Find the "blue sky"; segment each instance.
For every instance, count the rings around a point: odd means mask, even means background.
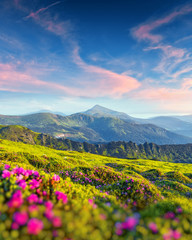
[[[80,0],[47,1],[33,0],[0,0],[0,18],[1,22],[0,31],[0,114],[23,114],[38,111],[42,109],[69,114],[75,112],[83,111],[97,104],[136,116],[144,117],[159,115],[192,114],[192,1],[161,0],[151,1],[138,0],[134,1]]]

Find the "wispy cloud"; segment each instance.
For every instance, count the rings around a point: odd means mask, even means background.
[[[31,74],[32,70],[19,71],[15,65],[11,64],[6,64],[0,63],[0,90],[4,91],[30,93],[47,93],[54,94],[58,93],[63,94],[61,93],[70,94],[74,94],[74,90],[69,87],[56,83],[52,82],[44,81],[33,75],[35,74]]]
[[[23,49],[23,45],[25,44],[22,43],[17,39],[13,37],[11,37],[7,35],[3,34],[0,34],[0,41],[2,41],[8,45],[16,49]]]
[[[158,50],[158,49],[162,50],[165,55],[169,58],[175,57],[176,58],[181,58],[185,55],[186,51],[185,49],[177,48],[170,45],[157,45],[155,46],[151,46],[147,48],[144,49],[145,51],[150,50]]]
[[[132,33],[134,37],[135,37],[139,40],[148,40],[153,43],[159,43],[162,39],[163,38],[162,35],[160,35],[152,33],[152,31],[165,24],[167,24],[174,20],[176,18],[180,16],[188,14],[192,12],[192,5],[186,5],[179,9],[175,10],[168,15],[163,18],[158,19],[145,24],[140,25],[140,26],[133,29],[132,28]]]
[[[170,41],[172,42],[169,45],[168,42],[169,39],[164,40],[163,30],[158,35],[157,29],[164,25],[168,25],[178,18],[185,15],[192,13],[192,5],[190,4],[180,7],[179,7],[166,16],[149,22],[141,25],[132,29],[132,33],[135,38],[140,41],[145,41],[149,46],[144,48],[144,51],[150,51],[154,50],[158,51],[160,50],[159,54],[160,60],[158,64],[152,70],[162,74],[161,81],[158,82],[162,85],[163,82],[175,82],[179,80],[178,78],[181,74],[186,73],[191,71],[189,67],[183,66],[186,64],[191,64],[191,60],[192,58],[191,54],[187,48],[178,48],[176,44],[176,46],[173,45],[177,42]]]
[[[184,37],[174,42],[177,43],[178,43],[190,40],[191,38],[192,40],[192,35],[191,35]]]
[[[192,66],[186,66],[188,67],[184,67],[180,70],[175,72],[172,76],[173,78],[177,78],[181,75],[187,73],[192,72]]]
[[[90,98],[107,96],[108,97],[121,97],[123,94],[128,92],[139,87],[140,83],[136,79],[118,74],[105,69],[90,65],[86,64],[80,57],[74,49],[74,60],[77,66],[83,70],[83,73],[78,75],[80,76],[76,79],[73,79],[73,84],[69,84],[69,80],[63,79],[60,83],[56,82],[47,81],[41,80],[45,78],[48,69],[44,69],[44,76],[42,73],[42,69],[38,69],[34,66],[29,67],[28,65],[24,66],[22,72],[18,67],[18,66],[11,63],[5,64],[0,62],[0,90],[3,91],[29,93],[50,94],[55,95],[53,94],[75,97],[86,97]]]
[[[56,5],[60,4],[64,1],[58,1],[56,2],[51,4],[43,8],[41,8],[36,11],[30,13],[30,14],[23,18],[25,21],[31,18],[32,19],[39,25],[48,31],[61,37],[64,39],[65,39],[69,36],[73,29],[73,27],[70,20],[62,21],[58,21],[56,17],[53,17],[55,18],[48,16],[51,14],[45,14],[45,12]]]
[[[190,54],[187,49],[181,48],[177,48],[171,45],[158,44],[155,46],[151,46],[144,49],[144,51],[159,50],[162,52],[159,64],[154,68],[152,69],[158,72],[162,73],[167,77],[174,79],[176,77],[176,73],[181,66],[183,64],[191,60],[191,58]],[[179,75],[178,73],[177,76]]]
[[[173,112],[185,112],[183,113],[191,112],[192,110],[191,104],[192,100],[192,78],[184,78],[180,86],[172,88],[170,87],[157,86],[155,87],[149,84],[147,86],[143,84],[141,88],[136,92],[134,93],[130,93],[128,96],[134,99],[141,101],[141,100],[147,103],[152,102],[157,105],[158,109],[168,110],[170,113]]]
[[[27,16],[23,18],[26,19],[32,18],[37,20],[38,18],[39,20],[39,14],[46,11],[47,10],[52,7],[59,4],[60,2],[61,4],[61,1],[57,1],[57,2],[51,4],[46,7],[38,9],[37,11],[33,12],[32,12]]]
[[[121,97],[122,95],[140,87],[140,82],[136,79],[132,77],[128,76],[124,74],[119,74],[109,70],[96,66],[87,64],[87,63],[83,61],[79,54],[79,49],[80,48],[76,47],[73,52],[73,60],[76,65],[81,69],[84,71],[85,78],[89,78],[87,82],[83,81],[82,83],[87,90],[90,94],[91,97],[91,95],[96,97],[103,96]]]

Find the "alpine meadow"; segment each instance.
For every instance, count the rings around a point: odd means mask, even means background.
[[[192,0],[145,0],[118,0],[45,0],[0,0],[0,92],[0,240],[192,240],[192,66]]]

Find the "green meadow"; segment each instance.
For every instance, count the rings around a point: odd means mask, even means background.
[[[19,239],[44,239],[73,240],[133,239],[160,239],[166,240],[179,239],[192,239],[192,232],[191,228],[192,218],[192,165],[185,163],[174,163],[142,159],[131,160],[102,156],[83,152],[67,151],[60,151],[37,145],[30,145],[1,139],[0,146],[0,239],[4,240]]]

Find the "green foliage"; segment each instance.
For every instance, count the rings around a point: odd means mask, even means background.
[[[152,169],[148,170],[142,173],[142,176],[150,180],[155,180],[161,176],[162,174],[161,170],[159,169]]]
[[[169,179],[176,181],[177,181],[184,183],[192,183],[192,180],[186,176],[181,172],[177,171],[178,172],[172,171],[174,172],[167,172],[165,175],[166,178]]]

